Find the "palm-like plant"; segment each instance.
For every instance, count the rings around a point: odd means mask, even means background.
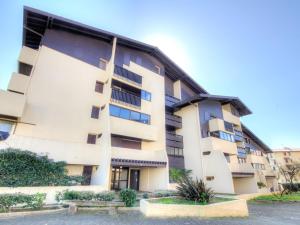
[[[209,203],[214,196],[214,193],[212,189],[207,187],[206,187],[205,183],[200,179],[199,181],[198,179],[194,180],[189,176],[183,176],[178,182],[177,190],[179,195],[184,198],[184,199],[202,203]]]

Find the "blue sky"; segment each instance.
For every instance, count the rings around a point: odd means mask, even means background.
[[[231,0],[209,0],[205,1],[195,0],[168,1],[154,0],[148,1],[136,0],[102,1],[98,0],[72,1],[64,0],[40,1],[2,0],[0,4],[0,89],[6,89],[11,73],[17,69],[17,58],[21,47],[22,31],[22,6],[26,5],[106,30],[123,35],[158,46],[202,86],[211,93],[224,95],[239,96],[254,113],[241,119],[252,130],[267,144],[273,148],[286,146],[293,147],[300,147],[300,15],[300,0],[253,0],[249,1]]]

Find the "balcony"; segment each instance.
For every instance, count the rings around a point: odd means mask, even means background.
[[[166,145],[167,147],[171,147],[183,149],[183,137],[180,135],[178,135],[167,132],[166,135]]]
[[[244,141],[244,137],[242,132],[238,130],[234,130],[234,138],[236,142],[243,142]]]
[[[138,138],[146,141],[157,141],[158,130],[156,126],[137,122],[125,119],[119,118],[112,116],[110,118],[111,129],[111,133],[118,135],[127,136]]]
[[[244,144],[246,148],[248,148],[252,150],[257,150],[257,148],[253,145],[250,143],[245,142],[245,144]]]
[[[233,177],[246,176],[248,175],[253,176],[254,174],[254,170],[250,163],[240,163],[242,164],[236,163],[230,163],[229,166],[232,173]]]
[[[210,119],[209,122],[209,130],[210,132],[217,131],[225,131],[224,122],[222,119],[216,118],[212,118],[214,119]]]
[[[114,71],[114,75],[120,78],[121,79],[134,84],[140,86],[142,85],[142,76],[139,75],[128,70],[124,69],[124,68],[117,65],[115,65]]]
[[[237,153],[237,145],[233,142],[227,141],[219,138],[213,137],[207,137],[202,139],[203,147],[204,150],[205,148],[205,151],[219,151],[233,155],[233,154],[236,155]]]
[[[38,51],[34,49],[24,46],[23,46],[20,53],[18,60],[19,62],[29,65],[33,66],[35,63],[38,53]]]
[[[239,117],[234,115],[230,112],[226,110],[223,110],[223,115],[224,121],[226,121],[230,123],[234,124],[238,126],[241,126],[240,119]]]
[[[275,177],[278,175],[275,173],[276,172],[270,169],[265,169],[267,170],[263,170],[263,173],[265,177]]]
[[[131,106],[140,108],[141,106],[141,99],[140,97],[135,95],[128,92],[127,92],[112,88],[112,93],[111,97],[112,101],[116,102],[120,104],[131,105]]]
[[[13,117],[20,117],[22,116],[25,105],[25,103],[26,99],[24,95],[8,91],[6,91],[0,90],[0,100],[1,104],[0,111],[0,115],[3,115]]]
[[[248,158],[251,163],[265,164],[263,163],[265,163],[264,158],[263,156],[258,156],[254,154],[248,154]]]
[[[174,106],[174,104],[179,102],[181,100],[169,95],[165,95],[165,105],[168,107],[172,107],[173,104]]]
[[[182,128],[182,118],[178,116],[167,113],[165,114],[166,124],[166,125],[174,128]]]
[[[26,76],[22,74],[17,73],[13,73],[10,80],[8,87],[8,90],[20,93],[25,93],[29,83],[30,77]]]

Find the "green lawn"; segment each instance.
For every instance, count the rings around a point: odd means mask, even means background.
[[[153,203],[168,204],[172,204],[189,205],[207,205],[207,203],[202,203],[193,201],[180,198],[160,198],[158,199],[148,200]],[[217,198],[213,198],[213,200],[208,204],[214,203],[227,201],[234,200],[230,198],[223,198],[215,197]]]
[[[294,201],[300,201],[300,192],[296,192],[298,193],[287,194],[289,195],[283,195],[281,198],[279,194],[275,195],[270,195],[260,196],[253,199],[254,201],[258,200],[256,201],[281,201],[285,202]]]

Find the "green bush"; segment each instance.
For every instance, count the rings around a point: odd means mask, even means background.
[[[40,156],[35,153],[11,148],[0,151],[0,186],[9,187],[32,186],[62,186],[78,184],[83,180],[81,176],[67,176],[67,172],[65,168],[66,163],[61,161],[55,162],[46,156]]]
[[[143,193],[143,196],[141,196],[145,199],[148,199],[149,197],[148,193]]]
[[[25,208],[31,208],[38,209],[42,207],[44,203],[45,197],[46,199],[46,194],[40,193],[38,193],[31,195],[24,194],[18,193],[14,194],[1,194],[0,197],[0,211],[6,212],[10,211],[11,207],[18,206],[16,205],[21,205]]]
[[[257,185],[259,188],[260,189],[264,187],[266,187],[266,185],[262,182],[257,182]]]
[[[88,201],[92,200],[105,201],[112,201],[114,198],[114,192],[105,192],[95,193],[91,191],[75,191],[65,190],[65,191],[57,193],[56,196],[56,200],[59,202],[63,200],[84,200]]]
[[[128,188],[129,189],[122,189],[120,192],[120,199],[124,202],[126,207],[131,207],[135,204],[136,198],[136,191]]]
[[[153,197],[158,198],[165,197],[176,196],[179,194],[175,191],[167,190],[158,190],[153,193]]]
[[[113,192],[102,192],[100,193],[96,193],[95,196],[95,200],[102,201],[112,201],[115,197],[115,193]]]
[[[192,170],[182,169],[175,168],[171,168],[169,171],[169,177],[170,183],[177,183],[182,177],[186,176],[190,176],[192,172]]]
[[[292,183],[294,184],[287,183],[283,183],[282,185],[284,189],[286,189],[290,192],[296,192],[300,191],[300,183]]]
[[[202,180],[197,180],[199,179],[194,180],[190,177],[189,176],[185,176],[178,182],[177,191],[178,189],[178,194],[182,197],[187,200],[191,200],[196,202],[205,203],[209,203],[214,196],[214,194],[211,188],[207,188],[205,184]]]

